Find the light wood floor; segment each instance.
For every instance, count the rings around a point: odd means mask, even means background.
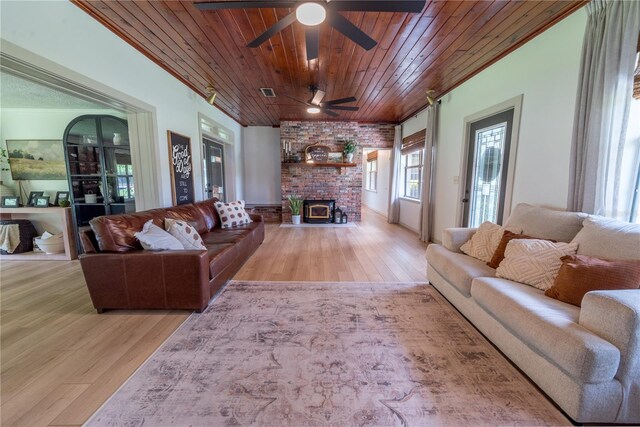
[[[185,311],[112,311],[98,316],[92,307],[78,261],[64,262],[1,261],[0,267],[0,426],[58,426],[81,425],[159,346],[190,314]],[[365,210],[362,221],[357,228],[281,228],[277,225],[268,225],[265,242],[234,278],[241,280],[287,281],[425,281],[424,244],[418,240],[416,234],[398,226],[388,225],[382,216]]]

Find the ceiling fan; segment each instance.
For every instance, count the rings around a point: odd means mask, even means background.
[[[352,106],[347,106],[339,105],[358,101],[355,97],[350,97],[322,102],[322,100],[326,93],[313,85],[308,88],[313,93],[312,98],[308,101],[301,101],[288,95],[284,95],[291,99],[308,107],[306,112],[313,114],[317,114],[321,112],[332,117],[337,117],[340,115],[332,110],[351,111],[358,111],[360,107]]]
[[[257,47],[282,30],[297,21],[306,26],[305,33],[307,60],[312,60],[318,58],[319,46],[319,25],[326,20],[334,28],[365,49],[370,50],[378,43],[338,12],[391,12],[420,13],[424,7],[426,0],[343,0],[290,1],[285,0],[259,1],[253,1],[212,1],[194,2],[195,7],[201,10],[216,10],[254,8],[290,8],[295,7],[295,11],[291,13],[273,25],[246,46],[253,48]]]

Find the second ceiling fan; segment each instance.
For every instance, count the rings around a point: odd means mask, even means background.
[[[308,101],[301,101],[293,97],[286,95],[285,96],[308,107],[307,112],[312,114],[316,114],[321,112],[332,117],[337,117],[340,115],[332,110],[353,111],[358,111],[360,107],[352,106],[347,106],[339,105],[358,101],[355,97],[350,97],[338,99],[322,102],[323,99],[326,93],[313,85],[308,88],[312,93],[312,98]]]
[[[319,48],[319,25],[326,20],[335,29],[368,51],[378,43],[338,12],[387,12],[420,13],[424,7],[426,0],[405,0],[401,1],[385,0],[335,0],[331,1],[321,0],[308,2],[279,0],[273,1],[209,1],[193,3],[200,10],[214,10],[256,8],[291,8],[295,7],[295,11],[280,20],[247,45],[253,48],[257,47],[290,25],[297,21],[305,26],[305,35],[307,60],[312,60],[318,58]]]

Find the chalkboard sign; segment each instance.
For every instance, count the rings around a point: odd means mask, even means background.
[[[325,163],[328,161],[330,149],[328,146],[313,144],[306,147],[305,150],[305,163]]]
[[[193,167],[192,156],[190,142],[190,138],[167,130],[168,135],[169,153],[170,169],[172,196],[174,205],[181,205],[195,202],[194,192]]]

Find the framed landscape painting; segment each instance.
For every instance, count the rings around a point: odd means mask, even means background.
[[[10,169],[13,180],[67,180],[67,175],[62,142],[61,140],[6,140]]]

